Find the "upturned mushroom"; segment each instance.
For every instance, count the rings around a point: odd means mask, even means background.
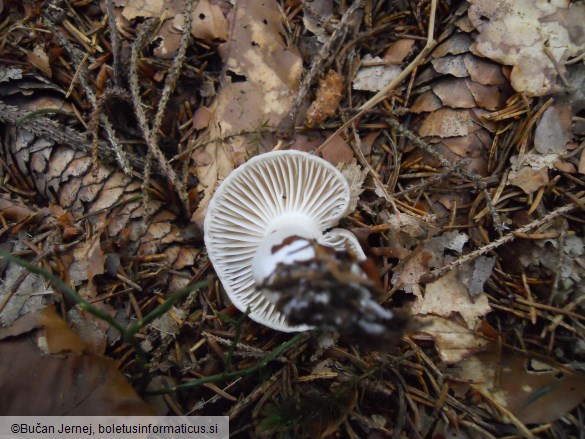
[[[271,293],[259,288],[280,264],[291,264],[309,260],[315,256],[313,247],[306,245],[307,240],[315,241],[322,245],[352,252],[358,260],[364,260],[365,256],[355,236],[347,230],[333,228],[348,211],[350,200],[350,190],[347,181],[336,168],[321,158],[300,151],[277,151],[256,156],[232,172],[218,188],[209,205],[204,224],[206,245],[209,257],[221,282],[232,303],[243,312],[249,309],[251,318],[257,322],[277,330],[288,332],[312,329],[307,325],[290,325],[284,315],[276,309]]]

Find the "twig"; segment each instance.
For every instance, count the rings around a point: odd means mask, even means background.
[[[4,122],[12,125],[20,126],[35,135],[52,139],[57,143],[63,144],[77,150],[82,151],[88,154],[92,155],[92,145],[83,134],[70,127],[65,127],[46,117],[34,117],[34,112],[25,112],[16,107],[7,105],[0,100],[0,122]],[[107,161],[112,162],[118,161],[115,153],[105,146],[105,143],[100,142],[99,152],[101,157]],[[135,168],[142,168],[144,165],[144,159],[134,154],[126,154],[129,161],[133,164]]]
[[[110,40],[112,48],[113,64],[113,79],[115,87],[122,87],[122,76],[120,62],[120,50],[119,35],[117,27],[114,13],[114,9],[112,0],[105,0],[106,8],[108,16],[108,25],[110,33]]]
[[[188,197],[183,184],[177,176],[174,170],[170,165],[158,145],[157,138],[157,133],[152,132],[149,127],[143,107],[138,80],[138,72],[139,54],[149,38],[157,24],[157,20],[151,20],[145,24],[133,45],[132,50],[130,72],[130,86],[136,115],[138,119],[140,127],[149,149],[156,159],[164,175],[171,181],[180,197],[181,201],[186,212],[189,211]]]
[[[448,272],[461,265],[493,250],[516,239],[518,234],[524,234],[539,227],[548,223],[556,218],[572,211],[579,207],[576,203],[570,205],[566,205],[554,210],[546,215],[542,218],[531,222],[488,244],[470,253],[465,255],[442,267],[431,271],[421,277],[421,282],[426,283],[435,280]],[[580,198],[581,202],[585,201],[585,198]]]
[[[276,131],[277,135],[280,139],[288,139],[292,137],[295,123],[299,111],[311,86],[320,72],[324,71],[327,59],[334,59],[337,52],[341,48],[341,43],[345,36],[357,10],[363,7],[364,0],[356,0],[348,9],[343,16],[330,38],[323,46],[315,58],[309,71],[303,78],[299,87],[299,91],[288,113],[279,124]]]
[[[162,122],[163,116],[171,94],[174,90],[182,69],[190,36],[192,21],[193,0],[186,0],[184,15],[184,25],[182,37],[179,48],[172,65],[166,78],[164,86],[151,133],[152,138],[156,140]],[[147,205],[149,201],[149,196],[148,187],[150,180],[152,156],[154,152],[153,148],[149,148],[147,154],[146,165],[144,169],[144,178],[142,186],[142,190],[144,198],[144,204]],[[180,196],[184,197],[188,207],[188,199],[186,194],[179,193]],[[165,163],[170,163],[168,162],[165,157]]]
[[[69,43],[70,42],[49,18],[45,18],[46,25],[57,38],[59,42],[65,49],[74,62],[78,65],[78,69],[76,70],[76,74],[83,89],[88,99],[94,108],[97,104],[95,94],[90,86],[88,82],[85,68],[83,66],[85,57],[80,55],[80,51]],[[128,176],[132,173],[132,169],[129,163],[126,155],[123,151],[117,138],[113,127],[108,118],[103,114],[99,114],[100,118],[99,120],[106,132],[111,148],[114,152],[117,162]],[[87,57],[92,63],[93,61],[91,58]]]

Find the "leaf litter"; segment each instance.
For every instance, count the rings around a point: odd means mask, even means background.
[[[384,1],[358,2],[352,32],[341,32],[347,11],[343,2],[293,0],[235,4],[218,0],[192,2],[190,37],[182,53],[185,2],[105,0],[101,2],[72,2],[61,16],[47,18],[30,3],[11,10],[10,21],[25,14],[31,27],[3,27],[3,59],[19,60],[0,69],[2,140],[0,203],[0,245],[60,277],[91,303],[92,311],[123,326],[137,324],[162,302],[168,309],[136,334],[152,373],[150,391],[169,385],[191,386],[155,400],[158,413],[229,414],[234,429],[263,437],[275,434],[316,437],[334,433],[350,437],[460,435],[456,437],[523,435],[576,436],[582,415],[584,355],[583,343],[583,164],[581,3],[524,1],[499,7],[477,0],[437,8]],[[274,147],[316,152],[341,168],[352,190],[352,208],[341,226],[355,231],[370,259],[367,272],[380,283],[382,306],[411,314],[413,325],[388,346],[337,334],[285,336],[245,320],[220,292],[202,243],[200,224],[215,187],[239,164]],[[108,323],[79,308],[41,277],[2,261],[0,350],[41,370],[41,386],[60,384],[74,405],[80,388],[102,398],[95,407],[113,414],[122,406],[135,413],[144,409],[116,368],[138,389],[141,383],[140,355]],[[123,91],[127,81],[139,82],[143,111],[154,120],[161,107],[165,116],[157,134],[162,153],[188,191],[189,206],[180,207],[176,187],[155,164],[145,173],[146,148],[132,97]],[[275,129],[301,94],[290,145]],[[173,303],[165,302],[177,288],[209,276],[208,286]],[[143,23],[154,28],[131,70],[128,59]],[[17,411],[54,412],[58,404],[25,407],[17,388],[8,389]],[[401,79],[384,99],[367,111],[359,111],[378,89],[385,90],[392,77]],[[417,58],[433,18],[437,46],[422,59]],[[120,391],[90,384],[96,371],[104,371]],[[70,370],[82,364],[85,382],[72,390]],[[133,172],[122,170],[115,156],[126,153]],[[47,306],[54,302],[78,337]],[[351,83],[367,73],[368,86],[357,90]],[[104,14],[111,8],[118,25],[112,29]],[[352,118],[353,129],[337,130]],[[314,76],[307,74],[314,63],[320,67]],[[117,359],[115,367],[102,354]]]

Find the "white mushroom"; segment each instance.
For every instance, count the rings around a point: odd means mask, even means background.
[[[307,330],[309,326],[291,326],[287,324],[285,316],[278,311],[268,295],[257,288],[279,263],[289,264],[309,259],[314,256],[311,247],[301,244],[308,239],[336,249],[352,251],[358,259],[363,260],[365,256],[355,236],[348,231],[341,229],[332,229],[347,212],[350,200],[350,191],[347,181],[336,168],[321,158],[298,151],[277,151],[256,156],[232,172],[219,187],[209,205],[204,224],[207,252],[216,272],[233,304],[244,313],[249,308],[252,319],[271,328],[287,332]],[[306,238],[302,240],[295,240],[291,237]]]

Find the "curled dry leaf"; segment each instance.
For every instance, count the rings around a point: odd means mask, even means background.
[[[152,409],[141,400],[117,368],[117,363],[106,357],[85,352],[85,345],[55,312],[54,308],[50,307],[36,313],[27,314],[9,327],[0,329],[0,412],[4,415],[56,415],[153,415]]]
[[[208,134],[210,138],[215,138],[237,134],[243,131],[257,131],[266,126],[276,126],[288,112],[300,80],[302,69],[302,63],[296,48],[287,46],[281,37],[285,32],[282,24],[283,16],[276,1],[258,2],[246,0],[238,3],[236,8],[231,13],[234,21],[233,32],[229,39],[220,49],[228,73],[216,100]],[[271,140],[257,134],[236,136],[227,140],[209,143],[205,149],[211,158],[210,164],[198,166],[191,171],[199,177],[200,187],[204,194],[197,210],[192,217],[192,221],[202,224],[207,205],[217,186],[236,166],[245,162],[250,157],[273,147]],[[230,78],[238,78],[237,83]]]
[[[511,74],[511,82],[514,89],[530,96],[544,96],[550,92],[557,78],[557,70],[551,58],[560,66],[567,55],[574,55],[585,48],[582,31],[576,31],[585,21],[585,7],[573,5],[568,11],[569,0],[561,0],[554,2],[543,0],[505,0],[498,2],[487,0],[468,0],[471,4],[468,13],[469,20],[479,33],[472,47],[474,52],[500,63],[513,66]]]
[[[312,103],[307,113],[306,124],[311,127],[320,124],[330,117],[334,115],[343,96],[344,78],[333,70],[330,70],[323,79],[320,80],[316,98]]]

